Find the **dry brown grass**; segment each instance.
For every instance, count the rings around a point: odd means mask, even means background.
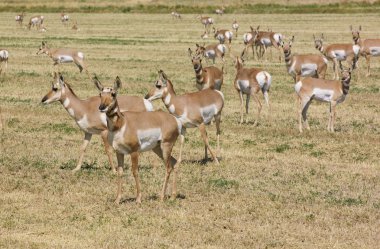
[[[158,69],[163,69],[173,81],[178,93],[194,91],[194,74],[186,50],[199,40],[203,27],[190,15],[185,15],[182,21],[173,21],[170,15],[70,14],[78,21],[81,31],[75,32],[62,26],[58,14],[46,14],[47,33],[25,30],[16,26],[13,13],[4,13],[0,16],[1,46],[10,50],[9,71],[0,81],[0,103],[4,128],[1,138],[0,173],[0,248],[266,248],[377,248],[379,242],[380,187],[379,143],[380,139],[379,88],[380,66],[379,59],[373,59],[371,78],[360,78],[355,70],[349,97],[337,109],[336,134],[327,133],[328,105],[313,103],[309,111],[311,131],[300,135],[297,130],[295,101],[292,80],[286,73],[284,63],[247,61],[248,66],[260,66],[273,75],[273,84],[270,94],[273,112],[269,115],[265,106],[259,126],[238,125],[239,115],[238,98],[232,86],[234,71],[230,59],[223,89],[226,102],[223,114],[222,158],[220,167],[211,164],[202,165],[195,161],[202,157],[203,148],[198,131],[189,129],[185,148],[184,161],[180,168],[178,186],[181,199],[160,203],[156,198],[164,177],[164,167],[151,168],[151,153],[143,154],[140,169],[143,191],[143,204],[139,206],[129,200],[134,197],[134,184],[130,172],[126,169],[125,201],[119,206],[113,205],[116,189],[116,179],[108,169],[107,161],[99,137],[94,137],[86,155],[84,169],[75,175],[70,172],[77,160],[82,134],[60,104],[40,105],[40,100],[49,89],[51,78],[51,59],[35,54],[42,39],[47,40],[52,47],[73,47],[83,50],[91,72],[95,72],[109,85],[117,74],[125,82],[123,93],[142,96],[153,83]],[[325,32],[328,42],[352,42],[348,24],[362,24],[364,37],[379,37],[378,15],[357,14],[351,15],[239,15],[238,20],[241,26],[239,39],[233,41],[233,53],[238,54],[243,48],[241,36],[252,25],[260,24],[296,37],[292,52],[305,53],[317,53],[312,44],[312,33]],[[64,65],[61,69],[79,97],[85,98],[97,94],[95,87],[74,65]],[[216,17],[216,26],[229,28],[235,16]],[[215,142],[215,127],[209,126],[210,139]],[[253,119],[257,107],[252,103],[250,115]]]

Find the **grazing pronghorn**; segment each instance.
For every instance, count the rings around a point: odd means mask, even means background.
[[[245,46],[241,55],[242,58],[251,46],[252,49],[253,57],[253,59],[255,59],[256,45],[256,37],[258,33],[257,31],[252,31],[254,32],[248,32],[243,35],[243,41]]]
[[[41,102],[44,104],[49,104],[58,101],[62,104],[69,114],[75,121],[80,128],[85,134],[80,154],[76,168],[73,169],[74,172],[80,170],[86,149],[91,139],[94,134],[101,136],[104,144],[106,153],[112,170],[116,172],[114,164],[112,160],[112,151],[108,142],[107,137],[108,132],[105,114],[100,113],[98,109],[100,102],[100,96],[94,96],[84,100],[79,99],[74,92],[69,84],[64,79],[62,75],[57,76],[55,72],[55,78],[50,91],[44,96]],[[121,96],[117,98],[122,111],[133,111],[138,112],[149,111],[153,111],[153,107],[151,103],[143,98],[131,96]]]
[[[223,83],[223,67],[221,71],[219,68],[212,66],[207,67],[203,68],[202,65],[200,55],[198,55],[192,56],[193,52],[189,47],[188,51],[192,62],[196,77],[196,86],[198,90],[202,90],[208,88],[215,89],[220,91]]]
[[[72,27],[72,30],[79,31],[80,30],[77,24],[77,21],[75,21]]]
[[[69,15],[68,15],[63,12],[61,12],[61,20],[62,24],[67,25],[69,21]]]
[[[238,35],[238,33],[239,25],[236,20],[236,18],[232,24],[232,28],[235,32],[236,38]]]
[[[234,86],[237,91],[239,95],[241,107],[240,110],[241,112],[240,123],[243,123],[243,115],[244,111],[243,96],[245,93],[246,97],[246,103],[245,108],[247,116],[246,121],[248,124],[248,114],[250,97],[252,96],[255,100],[258,106],[257,118],[253,124],[257,124],[260,116],[262,105],[257,95],[260,90],[262,91],[265,100],[268,107],[269,107],[269,97],[268,92],[270,88],[272,79],[271,75],[267,72],[261,69],[255,68],[244,68],[242,58],[236,57],[235,64],[236,72],[236,76],[234,82]]]
[[[170,113],[179,119],[185,128],[191,128],[198,127],[205,145],[205,156],[204,160],[207,161],[207,149],[209,150],[213,159],[216,164],[219,164],[217,156],[211,148],[209,144],[206,129],[206,125],[211,123],[212,119],[215,119],[217,134],[217,152],[220,153],[220,145],[219,141],[220,133],[220,126],[221,114],[224,104],[224,97],[221,91],[210,89],[206,89],[196,92],[189,93],[181,95],[176,95],[172,83],[161,69],[159,72],[159,79],[155,82],[155,86],[146,96],[150,101],[161,98]],[[184,135],[181,135],[181,141],[179,161],[182,159],[182,151],[184,140]]]
[[[366,76],[370,76],[370,60],[371,56],[380,56],[380,39],[361,39],[360,36],[361,26],[359,26],[359,29],[355,31],[354,32],[351,25],[351,29],[354,42],[356,45],[360,46],[360,55],[364,56],[366,58],[367,68],[367,72]]]
[[[211,26],[214,22],[213,18],[209,17],[204,17],[201,15],[197,17],[201,22],[204,26],[206,32],[209,33],[210,29]]]
[[[30,30],[32,26],[34,26],[39,30],[44,21],[44,16],[40,15],[36,16],[31,17],[27,26],[29,30]]]
[[[295,90],[297,95],[298,95],[300,107],[299,110],[299,131],[302,132],[303,128],[303,124],[309,131],[310,129],[307,119],[307,111],[313,99],[323,102],[330,102],[330,115],[328,125],[328,131],[334,132],[334,127],[336,112],[336,105],[344,101],[349,91],[349,86],[351,78],[351,74],[352,68],[344,70],[343,71],[341,67],[342,73],[342,77],[341,81],[337,80],[330,80],[320,79],[308,77],[300,80],[295,86]]]
[[[215,12],[217,15],[223,15],[225,10],[225,8],[223,5],[221,9],[216,9]]]
[[[233,35],[233,32],[229,31],[231,30],[221,29],[215,29],[213,26],[214,38],[216,38],[219,42],[220,44],[224,44],[226,39],[227,41],[228,39],[228,44],[230,50],[231,47],[231,43]]]
[[[196,49],[195,54],[204,56],[207,59],[212,59],[214,65],[215,63],[215,59],[216,57],[220,57],[222,60],[224,65],[225,60],[224,57],[226,52],[226,48],[224,44],[213,44],[205,46],[204,45],[202,46],[198,44],[196,44]]]
[[[182,19],[181,14],[177,13],[179,12],[174,11],[172,13],[171,11],[172,18],[175,19],[181,19],[181,17]]]
[[[284,37],[281,33],[277,33],[270,31],[259,31],[259,25],[255,30],[252,26],[250,27],[252,32],[257,34],[254,41],[253,40],[255,46],[259,46],[260,48],[260,53],[257,58],[262,58],[266,54],[267,50],[268,47],[272,47],[276,48],[279,52],[280,53],[280,47],[279,47]],[[279,60],[281,61],[282,55],[281,57],[281,53],[279,56]]]
[[[321,52],[328,60],[333,62],[334,79],[339,79],[338,68],[338,63],[341,68],[341,62],[346,60],[349,65],[353,64],[352,69],[355,69],[359,54],[361,48],[357,45],[347,44],[332,44],[325,46],[323,46],[324,35],[322,34],[318,39],[313,35],[315,46],[315,48]]]
[[[20,14],[15,16],[15,21],[21,26],[22,26],[23,20],[25,16],[25,13],[23,12]]]
[[[287,43],[283,42],[281,45],[283,49],[285,61],[286,66],[288,74],[290,74],[293,78],[296,84],[300,79],[300,77],[307,77],[307,76],[324,79],[326,74],[327,66],[327,59],[320,55],[311,54],[293,55],[291,53],[291,47],[294,40],[294,35],[291,40]]]
[[[8,62],[9,54],[8,50],[4,49],[0,49],[0,74],[1,74],[3,70],[3,65],[2,67],[3,63],[5,65],[4,72],[7,70],[7,66]]]
[[[164,201],[169,178],[172,171],[173,171],[172,199],[176,197],[176,168],[177,160],[171,156],[173,147],[179,135],[183,133],[182,125],[180,121],[172,115],[168,113],[160,111],[154,112],[121,112],[116,96],[121,84],[119,77],[117,77],[113,88],[103,86],[95,76],[94,83],[100,91],[100,104],[98,108],[100,112],[105,114],[107,119],[108,141],[116,151],[118,163],[118,173],[119,177],[116,204],[120,203],[122,191],[122,177],[124,165],[124,155],[131,155],[132,171],[136,184],[136,202],[141,204],[141,198],[140,181],[138,173],[138,165],[139,153],[152,150],[163,160],[166,167],[166,171],[165,178],[161,194],[161,201]]]
[[[37,56],[39,54],[45,54],[52,58],[54,62],[53,66],[63,63],[69,63],[74,62],[78,67],[80,71],[81,73],[84,69],[86,73],[88,73],[87,69],[84,63],[84,56],[83,52],[80,52],[74,49],[64,48],[52,49],[48,47],[46,42],[42,40],[42,44],[37,52]]]

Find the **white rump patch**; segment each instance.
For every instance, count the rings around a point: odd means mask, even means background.
[[[239,28],[239,24],[237,23],[233,23],[232,25],[233,29],[238,29]]]
[[[250,33],[246,33],[243,35],[243,39],[245,44],[249,43],[249,42],[253,37],[254,36]]]
[[[336,50],[332,51],[332,53],[333,57],[338,59],[339,60],[345,60],[346,58],[346,54],[345,50]]]
[[[267,38],[262,38],[261,41],[261,43],[267,47],[272,45],[271,42],[271,40]]]
[[[326,102],[330,102],[332,99],[334,92],[333,90],[328,89],[314,88],[313,91],[314,98],[317,100]]]
[[[214,116],[216,115],[218,111],[216,106],[217,105],[214,104],[201,108],[201,115],[205,124],[209,124]]]
[[[1,50],[0,53],[0,58],[3,59],[7,59],[9,55],[8,51],[4,50]]]
[[[73,57],[68,55],[59,55],[58,58],[59,62],[62,63],[69,63],[74,61]]]
[[[275,33],[274,35],[274,39],[278,45],[279,43],[280,45],[280,41],[281,42],[283,38],[282,34],[278,33]]]
[[[226,52],[226,48],[225,45],[221,44],[220,43],[217,47],[217,48],[220,52],[225,53]]]
[[[266,83],[268,83],[267,80],[269,80],[270,75],[267,72],[263,71],[259,72],[256,76],[256,79],[261,89],[263,88]],[[267,76],[269,75],[269,77]]]
[[[239,90],[244,93],[246,94],[250,94],[251,93],[251,89],[250,85],[249,80],[237,80],[237,85]]]
[[[162,140],[162,133],[161,128],[151,128],[153,129],[142,130],[138,130],[137,132],[137,136],[139,141],[140,147],[140,151],[147,151],[152,149],[157,146],[158,142]]]
[[[309,63],[305,63],[307,64],[302,64],[301,67],[301,76],[314,76],[316,73],[317,69],[317,65],[315,64]]]
[[[356,45],[353,45],[353,50],[355,55],[358,55],[360,50],[360,46]]]
[[[299,93],[302,87],[302,81],[298,81],[295,85],[294,87],[297,94]]]
[[[30,20],[31,22],[31,23],[35,24],[39,22],[40,19],[37,17],[35,17]]]
[[[83,61],[84,57],[84,53],[80,52],[77,53],[77,54],[79,58],[81,58]]]
[[[370,47],[369,50],[370,50],[370,54],[374,56],[380,56],[380,47]]]
[[[144,104],[146,111],[150,112],[154,110],[152,103],[148,100],[147,99],[143,99],[144,103]]]
[[[232,39],[233,35],[233,32],[229,31],[228,30],[225,34],[225,35],[227,38],[228,39]]]
[[[211,18],[208,18],[208,22],[209,24],[213,24],[214,22],[215,21]]]

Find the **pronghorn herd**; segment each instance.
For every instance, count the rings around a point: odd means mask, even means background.
[[[270,73],[264,68],[246,68],[243,63],[247,58],[249,48],[252,48],[253,58],[264,59],[269,48],[273,47],[281,52],[280,61],[284,55],[285,67],[284,74],[288,74],[294,79],[294,88],[299,101],[299,118],[298,123],[299,131],[303,133],[303,128],[310,129],[307,120],[307,112],[312,100],[322,101],[330,103],[330,114],[327,131],[334,132],[336,105],[344,101],[348,93],[352,73],[356,66],[360,55],[367,59],[367,76],[370,72],[370,56],[380,56],[380,39],[360,39],[361,26],[356,30],[351,29],[354,44],[324,44],[324,34],[319,38],[314,37],[314,46],[322,54],[292,54],[291,49],[295,38],[287,39],[281,32],[261,31],[259,25],[243,35],[243,51],[236,56],[231,53],[234,36],[231,30],[212,27],[215,21],[212,17],[198,16],[205,29],[203,38],[207,39],[212,28],[216,42],[206,45],[195,44],[195,51],[188,47],[188,52],[195,75],[195,90],[189,93],[177,94],[173,83],[163,70],[159,70],[157,79],[145,97],[119,96],[118,92],[122,83],[120,78],[116,77],[113,87],[104,87],[95,74],[90,77],[101,94],[83,100],[77,97],[70,85],[59,71],[54,69],[54,78],[50,90],[42,99],[43,105],[59,101],[84,133],[84,137],[78,161],[73,171],[80,171],[85,152],[94,133],[101,136],[112,171],[117,172],[119,177],[116,203],[120,203],[122,191],[122,177],[124,166],[124,155],[130,155],[133,174],[136,186],[136,202],[140,203],[142,196],[138,169],[139,153],[151,150],[162,159],[166,168],[166,172],[160,198],[165,199],[169,178],[173,172],[172,199],[176,197],[176,171],[181,162],[187,128],[198,128],[205,147],[205,162],[207,162],[209,152],[215,164],[219,164],[222,110],[226,104],[222,89],[227,84],[224,76],[227,70],[225,63],[227,54],[233,60],[236,71],[233,85],[238,94],[240,102],[240,124],[244,122],[244,110],[248,121],[249,102],[252,96],[257,105],[257,116],[254,121],[255,126],[259,121],[262,105],[258,95],[260,90],[269,109],[269,93],[273,79]],[[36,54],[47,54],[53,61],[55,66],[65,63],[73,62],[80,70],[90,74],[84,59],[84,52],[76,49],[62,48],[51,48],[43,40]],[[210,145],[206,129],[214,120],[217,138],[215,151]],[[30,18],[28,28],[35,26],[39,30],[44,22],[44,16],[35,16]],[[9,54],[6,49],[0,49],[0,63],[7,68]],[[168,112],[154,110],[151,101],[161,99]],[[216,58],[220,58],[223,63],[222,67],[201,65],[204,58],[215,63]],[[329,61],[333,62],[334,80],[325,79]],[[180,146],[178,160],[172,156],[172,150],[179,136]],[[232,28],[236,35],[240,25],[235,18],[232,23]],[[116,151],[117,167],[113,164],[111,147]],[[61,13],[61,20],[65,25],[69,20],[68,14]],[[14,18],[21,26],[25,14],[23,13]],[[178,12],[171,12],[172,18],[182,18]],[[347,61],[349,69],[343,68],[342,61]],[[215,11],[220,15],[224,14],[225,8]],[[338,67],[341,73],[340,81]],[[246,99],[244,104],[244,94]]]

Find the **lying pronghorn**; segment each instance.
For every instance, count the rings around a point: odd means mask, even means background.
[[[71,87],[64,79],[62,75],[57,76],[55,72],[55,80],[52,84],[51,90],[44,96],[41,102],[44,104],[49,104],[58,101],[62,104],[72,118],[73,118],[85,135],[77,165],[73,170],[74,172],[80,170],[86,149],[93,135],[101,135],[105,148],[112,171],[116,172],[114,164],[112,160],[112,151],[107,140],[107,134],[108,132],[105,114],[100,113],[98,109],[100,102],[100,97],[96,96],[83,100],[79,99],[75,94]],[[153,111],[153,107],[150,102],[142,98],[131,96],[121,96],[117,98],[122,111],[133,111],[138,112],[149,111]]]
[[[217,134],[217,147],[218,155],[220,152],[220,145],[219,141],[220,133],[220,126],[221,114],[224,104],[224,95],[218,90],[207,89],[196,92],[180,95],[176,95],[172,84],[164,72],[160,70],[158,79],[155,83],[155,87],[145,96],[150,101],[161,98],[170,113],[179,119],[185,128],[191,128],[198,127],[205,145],[205,161],[207,161],[207,149],[209,150],[213,159],[216,164],[219,164],[217,156],[211,148],[209,144],[206,129],[206,125],[211,123],[212,119],[215,119]],[[184,141],[184,137],[182,134],[181,139],[179,162],[182,158],[182,150]]]
[[[0,49],[0,74],[1,74],[3,70],[3,65],[2,67],[3,63],[5,66],[4,73],[7,69],[7,66],[8,62],[9,54],[8,50],[4,49]]]
[[[195,54],[198,55],[204,56],[207,59],[212,59],[214,65],[215,63],[215,59],[216,57],[220,57],[222,59],[223,65],[225,61],[224,57],[226,52],[226,46],[223,44],[213,44],[205,46],[205,45],[202,46],[198,44],[196,44],[196,49]]]
[[[45,54],[49,56],[54,62],[53,66],[60,65],[58,64],[65,63],[69,63],[74,62],[78,67],[80,71],[81,73],[84,69],[86,73],[88,73],[87,69],[84,63],[84,56],[83,52],[80,52],[74,49],[66,48],[64,48],[52,49],[48,47],[46,42],[42,40],[42,44],[36,54]]]
[[[243,123],[243,115],[244,111],[243,102],[243,95],[246,94],[246,104],[245,108],[247,116],[246,121],[248,124],[248,114],[250,97],[253,97],[257,103],[258,107],[257,119],[256,119],[254,124],[258,124],[257,123],[259,119],[262,106],[260,101],[257,95],[259,91],[262,91],[265,100],[268,107],[269,107],[269,97],[268,92],[270,88],[272,79],[271,75],[267,72],[261,69],[255,68],[243,68],[243,62],[242,58],[236,57],[235,64],[236,72],[236,76],[234,82],[234,86],[237,91],[239,95],[241,107],[240,109],[241,113],[240,123]]]
[[[236,20],[236,18],[232,24],[232,28],[235,32],[236,38],[238,35],[238,33],[239,25]]]
[[[336,105],[344,101],[349,91],[349,86],[351,78],[351,73],[352,69],[346,70],[342,70],[341,67],[342,73],[342,77],[341,81],[337,80],[330,80],[320,79],[308,77],[301,80],[295,85],[295,90],[298,96],[300,105],[299,112],[299,131],[302,132],[303,128],[303,124],[309,131],[310,129],[307,119],[307,111],[313,99],[323,102],[330,102],[330,115],[328,125],[328,131],[334,132],[334,125],[336,113],[335,111]]]
[[[41,25],[43,25],[44,20],[44,16],[40,15],[36,16],[31,17],[27,26],[27,27],[30,31],[31,27],[35,26],[37,29],[38,31],[41,27]]]
[[[231,49],[231,45],[233,34],[234,33],[229,30],[223,29],[215,29],[215,27],[213,27],[214,37],[215,38],[219,41],[220,44],[224,44],[226,39],[227,41],[228,39],[228,43],[229,49]]]
[[[366,76],[370,76],[370,60],[371,56],[380,56],[380,39],[361,39],[360,36],[361,26],[359,26],[359,29],[355,31],[354,32],[351,25],[351,29],[354,42],[356,45],[360,46],[360,55],[364,56],[366,58],[367,66],[367,72]]]
[[[193,53],[191,49],[189,47],[188,51],[192,62],[196,77],[196,86],[198,90],[202,90],[208,88],[215,89],[220,91],[223,83],[223,67],[221,71],[219,68],[212,66],[207,67],[203,68],[201,62],[202,62],[201,57],[200,55],[194,55],[193,57]]]
[[[256,52],[259,58],[263,58],[267,51],[267,47],[272,47],[276,48],[279,52],[280,53],[280,49],[279,47],[284,37],[281,33],[277,33],[270,31],[259,31],[260,26],[257,27],[256,30],[251,26],[251,31],[252,33],[256,33],[255,39],[253,42],[256,47],[256,51],[257,49],[257,45],[260,49],[260,55],[257,50]],[[281,53],[279,56],[279,60],[281,61],[282,55],[281,57]]]
[[[300,79],[300,77],[304,77],[309,76],[317,78],[325,78],[327,67],[327,59],[320,55],[311,54],[295,55],[291,55],[291,47],[294,40],[294,35],[291,40],[287,43],[283,42],[281,45],[283,49],[287,71],[293,78],[296,84]]]
[[[116,151],[118,162],[118,173],[119,177],[116,204],[120,203],[122,191],[122,177],[124,165],[124,155],[131,155],[132,171],[136,184],[136,202],[141,204],[141,198],[140,181],[138,173],[138,167],[139,153],[152,150],[163,160],[166,167],[166,173],[161,195],[162,202],[165,196],[168,182],[171,172],[174,171],[172,190],[172,198],[176,198],[176,168],[177,160],[171,156],[173,147],[179,135],[183,132],[181,122],[169,113],[159,111],[155,112],[122,112],[117,99],[117,92],[121,85],[120,79],[117,77],[113,88],[103,86],[95,76],[94,81],[100,92],[100,104],[98,107],[99,111],[107,116],[108,140]]]
[[[322,34],[318,39],[313,35],[315,46],[315,48],[321,52],[328,60],[333,62],[334,79],[339,79],[338,68],[338,63],[341,68],[341,62],[346,60],[349,65],[354,64],[353,69],[355,68],[358,59],[360,48],[358,45],[346,44],[331,44],[324,47],[323,45],[324,35]]]
[[[23,20],[25,16],[25,13],[23,12],[20,14],[15,16],[15,21],[21,26],[22,26]]]

